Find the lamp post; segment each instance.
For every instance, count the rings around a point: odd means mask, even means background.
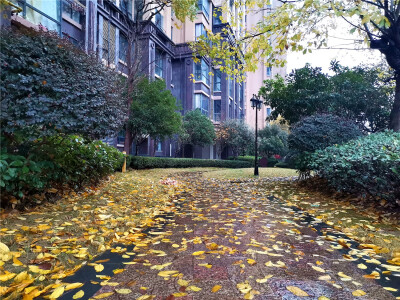
[[[258,164],[258,110],[260,110],[261,109],[262,101],[257,95],[253,94],[253,97],[250,99],[252,108],[255,109],[256,114],[255,117],[255,159],[254,172],[254,176],[258,176],[259,175]]]

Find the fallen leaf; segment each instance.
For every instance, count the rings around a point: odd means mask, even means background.
[[[188,286],[186,290],[197,292],[201,290],[202,289],[196,286]]]
[[[130,289],[126,289],[127,288],[123,289],[116,289],[115,291],[119,294],[130,294],[132,291]]]
[[[352,295],[358,297],[366,295],[366,294],[367,293],[362,290],[356,290],[352,292]]]
[[[65,290],[67,291],[73,289],[78,288],[84,285],[83,284],[83,283],[76,282],[78,283],[74,283],[68,284],[69,285],[65,286]]]
[[[94,268],[96,272],[100,272],[104,270],[104,266],[101,264],[98,264],[94,265]]]
[[[54,290],[50,296],[50,299],[56,299],[60,297],[64,292],[65,289],[64,286],[60,286],[58,287]]]
[[[79,299],[83,297],[84,296],[84,292],[85,291],[82,290],[78,291],[78,292],[74,294],[72,298],[75,299]]]
[[[105,292],[107,293],[102,293],[98,295],[93,297],[95,299],[102,299],[110,296],[114,294],[113,292]]]
[[[210,290],[214,293],[215,293],[221,289],[223,287],[220,285],[216,285]]]
[[[295,286],[287,286],[286,289],[288,290],[296,296],[303,297],[308,297],[309,295],[309,294],[299,288]]]

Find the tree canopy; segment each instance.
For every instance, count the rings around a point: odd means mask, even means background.
[[[215,138],[216,138],[214,126],[210,119],[206,116],[202,114],[200,110],[196,109],[197,110],[190,111],[185,114],[183,118],[182,130],[180,134],[180,139],[182,144],[188,144],[194,146],[204,146],[213,144]]]
[[[267,158],[274,154],[285,155],[288,150],[288,133],[282,129],[278,124],[272,124],[274,125],[267,126],[261,130],[260,129],[259,136],[259,148],[260,154],[267,157]]]
[[[291,124],[298,122],[301,118],[318,113],[330,113],[356,121],[366,132],[374,132],[388,128],[390,111],[393,101],[393,88],[391,84],[378,68],[369,68],[361,66],[350,69],[342,66],[337,62],[332,62],[331,67],[335,75],[324,74],[320,68],[314,68],[307,64],[304,68],[293,70],[284,80],[281,76],[271,80],[266,80],[264,85],[259,92],[273,109],[271,117],[275,120],[280,115]]]
[[[231,147],[232,150],[235,157],[239,155],[245,155],[249,147],[254,140],[254,134],[247,124],[238,120],[227,120],[219,125],[216,131],[216,136],[217,148],[220,153],[221,154],[225,147]]]
[[[127,108],[121,99],[120,79],[115,72],[105,67],[94,57],[88,55],[76,48],[69,42],[51,33],[28,31],[7,30],[3,29],[0,34],[0,58],[1,72],[0,79],[1,101],[1,131],[11,137],[20,134],[33,139],[58,133],[77,134],[94,138],[102,138],[106,136],[113,135],[120,129],[125,121]]]
[[[261,21],[256,23],[252,28],[245,30],[243,35],[235,35],[231,34],[230,28],[214,33],[209,32],[207,38],[212,41],[212,46],[202,41],[196,42],[196,48],[201,55],[209,55],[215,64],[222,65],[224,71],[230,75],[239,77],[246,71],[254,71],[261,60],[268,66],[283,66],[285,62],[285,56],[288,50],[306,53],[318,48],[326,48],[330,28],[326,25],[325,20],[343,19],[352,27],[350,33],[357,33],[369,48],[379,50],[385,57],[388,64],[396,73],[396,92],[389,119],[389,128],[400,131],[400,14],[400,1],[378,0],[374,1],[366,0],[351,1],[343,0],[322,0],[318,1],[308,0],[277,0],[278,7],[273,10],[270,0],[246,0],[246,10],[241,9],[244,1],[238,0],[225,0],[223,7],[228,12],[230,6],[238,9],[238,14],[232,13],[227,13],[228,18],[221,22],[230,22],[232,29],[238,26],[245,13],[249,16],[253,13],[265,11]],[[235,61],[237,57],[241,57],[245,63],[238,65]],[[231,37],[229,42],[224,39],[227,34]]]
[[[132,135],[132,140],[135,142],[137,150],[138,145],[150,136],[154,139],[162,140],[167,137],[179,132],[181,126],[182,120],[180,113],[176,112],[181,108],[176,104],[176,99],[166,87],[164,81],[158,79],[151,81],[144,77],[138,84],[137,87],[131,96],[132,97],[131,110],[127,126],[128,126]]]

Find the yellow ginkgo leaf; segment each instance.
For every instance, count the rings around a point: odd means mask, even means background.
[[[188,286],[186,290],[197,292],[201,290],[202,289],[196,286]]]
[[[114,275],[115,274],[118,274],[123,272],[126,270],[124,269],[117,269],[113,270]]]
[[[176,297],[183,297],[187,295],[187,293],[183,292],[179,292],[181,293],[174,293],[173,296]]]
[[[79,299],[83,297],[84,296],[84,292],[85,291],[82,290],[78,291],[78,292],[74,294],[72,298],[75,299]]]
[[[51,299],[56,299],[60,297],[64,292],[65,289],[64,286],[60,286],[58,287],[51,293],[50,298]]]
[[[214,293],[215,293],[221,289],[223,287],[220,285],[215,285],[212,289],[211,291]]]
[[[9,249],[8,246],[1,242],[0,243],[0,254],[3,254],[11,251]]]
[[[104,266],[101,264],[97,264],[93,266],[95,267],[93,268],[97,271],[95,272],[100,272],[104,270]]]
[[[107,292],[105,293],[104,293],[97,295],[92,298],[96,299],[103,299],[110,296],[114,294],[113,292]]]
[[[205,251],[198,251],[191,254],[195,256],[201,255],[205,253]]]
[[[207,263],[203,264],[199,264],[197,265],[205,267],[209,269],[212,268],[212,265]]]
[[[176,282],[181,286],[185,286],[185,287],[189,285],[189,282],[185,280],[181,279],[180,279]]]
[[[329,275],[324,275],[317,278],[320,280],[326,281],[331,280],[331,276]]]
[[[253,259],[248,258],[247,261],[249,265],[255,265],[256,263],[257,262]]]
[[[13,265],[16,266],[21,266],[25,265],[14,256],[13,259]]]
[[[358,297],[366,295],[366,294],[367,293],[362,290],[356,290],[352,292],[352,295],[356,297]]]
[[[171,276],[172,275],[178,273],[178,271],[171,270],[169,271],[162,271],[158,273],[158,276],[165,277]]]
[[[361,263],[357,265],[358,268],[363,269],[367,269],[367,266],[364,264]]]
[[[312,266],[313,269],[319,272],[324,273],[325,273],[325,270],[323,268],[315,266]]]
[[[383,287],[384,289],[389,291],[396,292],[399,290],[394,288],[388,287]]]
[[[274,276],[272,275],[269,275],[265,276],[266,277],[260,279],[256,279],[256,282],[260,283],[264,283],[268,281],[268,279],[272,278]]]
[[[151,295],[143,295],[138,298],[135,300],[151,300],[155,298],[155,296]]]
[[[321,296],[317,299],[320,300],[330,300],[330,299],[324,296]]]
[[[73,289],[78,288],[83,286],[83,283],[77,282],[76,283],[72,283],[65,286],[65,290],[67,291]]]
[[[132,291],[130,289],[126,289],[127,288],[123,289],[116,289],[115,291],[119,294],[130,294]]]
[[[296,296],[301,297],[308,297],[309,295],[308,293],[299,288],[295,286],[287,286],[286,289],[288,290]]]
[[[15,277],[18,274],[7,272],[4,274],[0,275],[0,281],[7,281]]]
[[[15,275],[14,281],[15,283],[19,283],[30,278],[30,276],[27,271],[24,271],[20,273],[16,276]]]

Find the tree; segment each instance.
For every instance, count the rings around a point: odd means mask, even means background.
[[[246,11],[240,9],[238,14],[229,14],[230,20],[222,20],[235,26],[245,13],[249,14],[253,11],[265,10],[263,21],[259,22],[242,36],[237,36],[234,42],[229,43],[223,42],[223,37],[229,30],[225,32],[209,33],[208,37],[213,43],[212,47],[204,43],[198,43],[197,49],[201,55],[208,54],[215,63],[223,65],[224,71],[230,74],[240,73],[254,70],[260,61],[265,61],[268,66],[274,65],[281,66],[285,65],[284,56],[288,50],[306,53],[318,48],[327,47],[327,41],[330,28],[324,21],[329,19],[334,20],[338,19],[345,20],[352,28],[349,33],[357,33],[368,46],[381,52],[385,57],[388,64],[395,72],[396,87],[394,100],[391,109],[389,120],[389,128],[400,132],[400,2],[396,0],[360,0],[356,1],[338,0],[322,0],[318,1],[306,0],[277,0],[280,5],[275,10],[271,9],[270,0],[247,0],[246,5]],[[246,64],[243,69],[239,69],[234,62],[234,57],[244,57]],[[236,7],[242,7],[242,0],[228,0]],[[222,7],[229,7],[227,4]]]
[[[181,115],[176,111],[180,109],[176,103],[176,99],[166,87],[164,81],[156,79],[155,81],[150,81],[146,78],[142,78],[132,95],[131,108],[131,113],[127,125],[131,134],[130,140],[134,141],[136,146],[135,155],[138,155],[138,146],[146,139],[150,136],[156,139],[161,140],[174,134],[179,132],[182,122]]]
[[[180,141],[182,145],[187,144],[193,146],[204,146],[213,144],[216,137],[215,132],[214,126],[210,119],[206,116],[201,113],[199,109],[187,112],[184,116],[183,119],[182,129],[180,135]]]
[[[267,157],[267,158],[274,154],[285,155],[288,150],[288,133],[278,125],[274,124],[273,125],[267,126],[259,131],[259,148],[260,154]]]
[[[337,62],[331,62],[331,69],[336,73],[332,76],[322,73],[320,68],[314,68],[307,64],[304,68],[293,70],[286,78],[286,83],[282,77],[271,80],[266,80],[259,92],[273,109],[271,117],[275,119],[281,115],[292,124],[298,122],[301,118],[318,113],[329,113],[353,120],[367,132],[375,132],[387,128],[389,124],[390,109],[393,101],[393,90],[391,84],[382,76],[383,72],[378,68],[369,68],[361,66],[350,69],[342,66]]]
[[[236,120],[229,120],[222,122],[216,131],[217,148],[220,156],[225,147],[231,147],[232,150],[235,157],[241,154],[244,155],[247,151],[250,144],[251,146],[254,139],[254,134],[248,126],[248,125],[243,122]]]
[[[124,0],[121,0],[122,6],[122,10],[121,19],[126,28],[126,34],[124,34],[126,41],[125,49],[119,50],[126,56],[127,76],[126,87],[127,89],[126,106],[130,108],[131,102],[131,95],[134,91],[141,80],[142,76],[146,74],[150,64],[154,63],[154,61],[147,61],[147,59],[143,59],[145,55],[148,56],[148,53],[143,49],[147,49],[144,43],[148,41],[142,37],[149,25],[156,15],[168,8],[173,9],[176,19],[183,23],[187,17],[192,21],[197,13],[197,0],[135,0],[134,16],[129,12]],[[129,154],[133,135],[130,131],[129,126],[126,126],[125,134],[124,151]],[[131,109],[128,114],[134,113]]]
[[[78,134],[92,138],[101,138],[112,135],[119,131],[125,121],[124,117],[127,111],[124,107],[120,92],[121,88],[119,76],[113,71],[105,67],[94,57],[86,54],[67,41],[52,33],[38,32],[30,30],[24,31],[5,29],[0,32],[0,57],[1,73],[0,78],[1,100],[1,132],[11,140],[20,138],[32,141],[40,137],[47,137],[58,133],[67,134]]]

